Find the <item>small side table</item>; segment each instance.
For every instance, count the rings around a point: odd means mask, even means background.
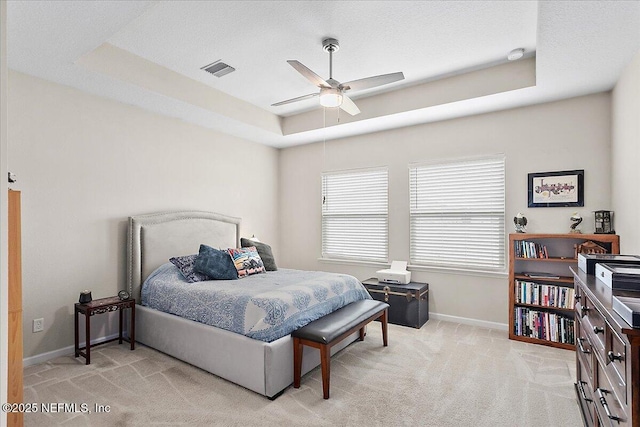
[[[74,315],[75,325],[75,357],[84,356],[86,361],[86,365],[90,365],[90,349],[95,346],[118,340],[120,345],[124,340],[130,342],[131,350],[134,350],[135,342],[135,299],[131,298],[123,300],[116,296],[94,300],[85,304],[75,303],[75,311]],[[119,337],[92,345],[90,335],[91,331],[90,324],[90,318],[96,314],[109,313],[107,312],[119,311]],[[127,308],[131,309],[130,328],[129,339],[123,338],[123,310]],[[86,340],[85,347],[80,348],[79,343],[79,314],[85,315],[85,330]]]

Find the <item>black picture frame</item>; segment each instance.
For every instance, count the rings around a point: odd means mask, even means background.
[[[564,171],[528,173],[528,207],[532,208],[539,207],[584,207],[584,170],[570,170]]]

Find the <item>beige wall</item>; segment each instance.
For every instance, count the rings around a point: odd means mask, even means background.
[[[640,137],[640,52],[638,52],[632,61],[625,69],[621,75],[613,91],[612,100],[612,207],[614,213],[614,225],[617,233],[621,235],[621,253],[640,254]]]
[[[6,177],[8,172],[6,155],[7,151],[7,78],[8,74],[7,63],[7,36],[6,31],[7,5],[5,0],[0,0],[0,177],[2,184],[0,188],[0,380],[0,402],[5,403],[7,399],[7,379],[8,339],[8,282],[7,267],[8,263],[7,216],[7,184]],[[0,415],[0,426],[6,426],[7,416],[3,411]]]
[[[347,272],[365,280],[381,267],[318,262],[321,250],[320,221],[320,172],[325,171],[388,165],[390,181],[390,259],[408,259],[408,167],[409,163],[503,153],[507,160],[507,232],[513,230],[510,220],[519,210],[528,217],[530,232],[566,232],[575,209],[584,216],[583,232],[593,232],[592,210],[610,208],[611,171],[610,167],[611,95],[599,94],[547,104],[417,126],[327,142],[325,157],[322,142],[279,151],[147,112],[14,72],[9,77],[10,169],[19,176],[18,189],[23,191],[23,231],[25,358],[70,346],[73,342],[72,307],[81,289],[90,288],[95,298],[112,295],[124,287],[126,218],[131,215],[162,210],[192,209],[211,210],[243,218],[243,235],[255,234],[273,244],[279,265],[285,267]],[[431,312],[499,324],[507,323],[507,278],[497,277],[415,270],[413,279],[431,283]],[[585,208],[527,209],[527,172],[585,169]],[[31,319],[45,317],[45,332],[32,334]],[[106,336],[116,331],[98,321],[95,336]],[[233,180],[241,174],[250,178]]]
[[[242,235],[256,235],[277,247],[278,153],[276,149],[245,141],[209,130],[18,73],[12,71],[9,75],[9,140],[10,168],[18,177],[18,189],[22,190],[24,335],[25,358],[73,345],[73,307],[81,290],[90,288],[94,298],[112,296],[125,287],[125,245],[127,216],[158,211],[190,209],[212,211],[243,218]],[[31,333],[31,320],[44,317],[45,332]],[[97,320],[95,338],[116,332]]]
[[[320,176],[322,171],[384,166],[389,167],[390,243],[390,260],[409,259],[408,167],[410,163],[502,153],[506,154],[506,206],[507,232],[514,230],[510,219],[521,211],[529,220],[528,232],[568,232],[570,224],[569,216],[577,210],[585,219],[581,227],[584,232],[593,232],[594,223],[591,211],[610,207],[610,94],[604,93],[557,102],[405,128],[327,142],[325,157],[321,143],[283,149],[280,153],[280,248],[279,264],[286,267],[346,272],[362,279],[375,276],[375,271],[381,267],[321,262],[321,195]],[[413,279],[430,283],[430,311],[440,314],[503,324],[507,324],[507,278],[426,271],[413,271]],[[527,172],[585,169],[585,206],[581,208],[527,208]]]

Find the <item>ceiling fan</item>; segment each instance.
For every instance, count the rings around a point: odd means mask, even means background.
[[[325,80],[312,71],[297,60],[288,60],[287,62],[303,76],[320,89],[318,92],[275,103],[271,106],[278,106],[287,104],[312,98],[319,96],[321,105],[327,107],[339,107],[343,110],[351,115],[356,115],[360,113],[359,109],[356,105],[344,92],[363,90],[399,81],[404,79],[403,73],[399,72],[374,76],[342,83],[332,78],[332,55],[339,50],[339,44],[338,40],[331,38],[323,39],[323,50],[329,53],[329,79]]]

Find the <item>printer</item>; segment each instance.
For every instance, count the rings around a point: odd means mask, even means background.
[[[377,275],[378,281],[382,283],[397,284],[408,284],[411,280],[411,272],[406,270],[407,265],[407,261],[392,261],[391,267],[389,269],[385,269],[377,271]]]

